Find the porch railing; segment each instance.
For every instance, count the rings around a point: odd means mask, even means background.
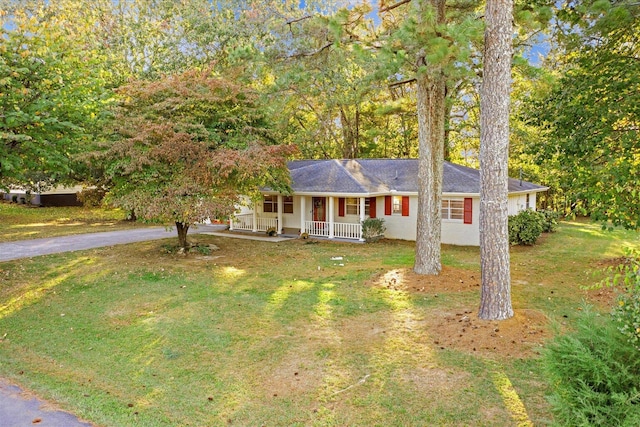
[[[246,230],[251,231],[255,230],[260,231],[265,231],[272,227],[277,229],[277,218],[257,217],[256,222],[256,226],[254,229],[253,219],[254,219],[253,214],[245,214],[235,215],[233,218],[233,229],[240,230]]]
[[[353,223],[334,223],[334,237],[338,238],[355,239],[360,239],[361,237],[362,229],[361,224]],[[305,229],[308,234],[312,236],[325,237],[329,237],[329,222],[321,221],[305,221]]]
[[[253,214],[242,214],[240,215],[236,215],[232,218],[233,224],[233,229],[242,230],[246,230],[253,231]]]
[[[360,239],[361,237],[362,228],[361,224],[353,223],[334,223],[334,231],[335,237],[341,238],[354,239]]]
[[[259,231],[265,231],[270,228],[275,228],[277,231],[277,227],[278,223],[277,218],[273,218],[257,217],[257,225],[256,229]]]
[[[327,237],[329,236],[329,223],[321,221],[305,221],[305,229],[308,234],[312,236]]]

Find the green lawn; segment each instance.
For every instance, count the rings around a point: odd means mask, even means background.
[[[541,374],[538,358],[475,353],[436,346],[430,319],[442,313],[479,304],[478,289],[455,293],[442,292],[439,297],[378,286],[376,278],[391,270],[412,267],[414,244],[406,242],[385,242],[370,245],[321,242],[313,245],[299,240],[277,243],[238,240],[209,236],[196,236],[199,241],[221,247],[209,256],[192,254],[187,257],[162,253],[162,241],[143,243],[0,263],[0,338],[0,374],[98,425],[109,426],[414,426],[437,425],[468,426],[548,425],[553,420],[544,397],[549,388]],[[584,222],[563,223],[558,233],[544,236],[538,246],[512,248],[513,299],[516,310],[538,310],[552,321],[570,327],[583,299],[590,296],[579,287],[593,282],[600,261],[620,256],[624,245],[640,246],[637,233],[622,231],[602,232],[597,225]],[[442,252],[445,264],[461,271],[479,271],[479,249],[446,246]]]
[[[110,231],[134,228],[143,226],[142,224],[125,221],[126,214],[121,209],[109,209],[74,207],[33,207],[0,201],[0,241],[12,241],[60,236],[90,232]]]

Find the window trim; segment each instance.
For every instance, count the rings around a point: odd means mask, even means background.
[[[276,195],[263,195],[263,213],[277,213],[278,211],[278,196]],[[270,207],[268,211],[267,206],[271,206]]]
[[[345,214],[348,215],[358,216],[360,213],[360,199],[356,197],[349,197],[345,198]],[[353,211],[355,207],[355,212],[353,212]],[[351,207],[351,211],[350,213],[350,209]]]
[[[293,196],[283,196],[283,214],[294,214],[294,205]],[[290,207],[290,211],[286,211],[288,207]]]
[[[391,203],[391,214],[394,215],[402,215],[402,210],[403,200],[402,196],[392,196]]]
[[[460,223],[464,223],[465,215],[465,203],[464,198],[458,198],[454,197],[452,198],[442,198],[441,203],[441,220],[444,222]],[[451,202],[455,202],[460,204],[460,206],[455,208],[459,213],[460,218],[452,218],[451,215],[452,209]],[[445,218],[444,212],[446,208],[447,215]],[[445,202],[448,205],[445,209]]]

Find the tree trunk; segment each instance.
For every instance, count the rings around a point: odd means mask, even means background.
[[[178,233],[179,245],[180,247],[184,249],[185,252],[188,252],[189,248],[189,245],[187,239],[187,233],[189,228],[189,224],[184,223],[180,222],[175,222],[176,228]]]
[[[509,240],[508,235],[508,169],[509,123],[512,41],[512,0],[488,0],[485,13],[485,46],[483,75],[480,104],[480,177],[481,181],[480,198],[480,248],[482,277],[481,298],[479,318],[489,320],[503,320],[513,316],[511,301]]]
[[[427,73],[417,74],[417,103],[418,125],[419,155],[417,229],[414,271],[419,274],[439,275],[441,268],[441,202],[444,146],[446,81],[441,67],[427,64],[430,68]],[[444,0],[431,0],[431,5],[438,14],[438,22],[443,23],[445,18],[444,13]],[[424,61],[423,57],[418,61]]]

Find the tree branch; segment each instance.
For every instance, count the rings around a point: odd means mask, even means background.
[[[390,83],[388,86],[390,89],[403,85],[417,81],[416,80],[415,76],[414,78],[411,78],[396,82]]]
[[[379,10],[379,13],[382,13],[390,11],[402,5],[409,3],[412,0],[401,0],[396,3],[389,6],[383,7],[382,6]]]

